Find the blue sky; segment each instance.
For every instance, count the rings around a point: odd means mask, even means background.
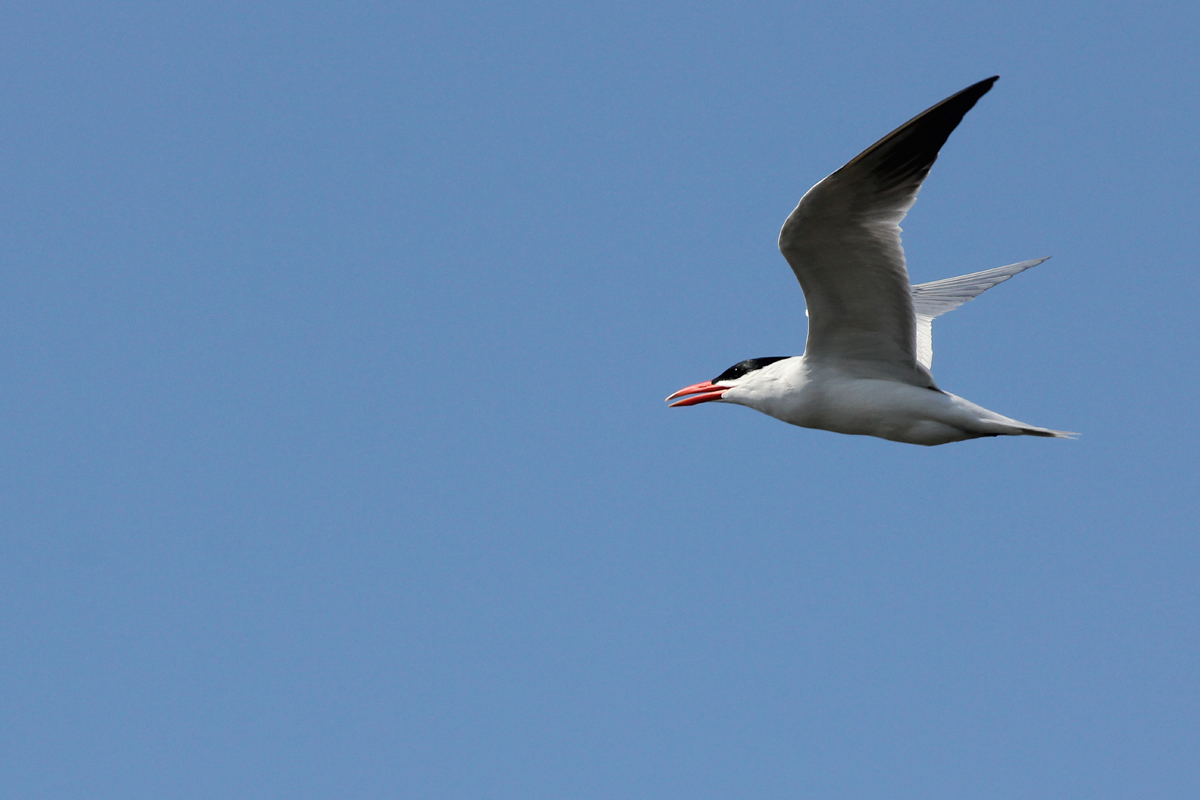
[[[1200,11],[1185,3],[519,3],[62,3],[6,9],[0,22],[4,160],[0,335],[0,781],[11,798],[1088,798],[1195,798],[1200,791],[1200,594],[1196,192]],[[992,73],[1002,78],[952,136],[904,227],[911,274],[920,282],[1049,255],[1053,258],[936,323],[934,372],[943,388],[1029,423],[1082,432],[1080,440],[988,439],[929,449],[793,428],[740,407],[664,408],[662,397],[748,357],[800,353],[805,335],[802,296],[774,243],[783,219],[808,187],[919,110]]]

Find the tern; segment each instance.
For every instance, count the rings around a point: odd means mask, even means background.
[[[810,322],[803,356],[752,358],[736,364],[712,380],[690,385],[668,397],[672,407],[721,402],[747,406],[793,425],[930,446],[983,437],[1009,435],[1073,438],[1076,434],[1030,425],[1004,416],[940,389],[932,377],[931,320],[1046,259],[1042,258],[919,285],[910,285],[899,227],[946,140],[965,115],[999,78],[995,75],[956,93],[903,124],[811,188],[784,222],[778,245],[802,287]]]

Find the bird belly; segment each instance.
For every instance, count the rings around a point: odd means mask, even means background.
[[[889,381],[865,379],[848,379],[823,382],[810,382],[796,402],[759,408],[766,413],[790,424],[852,435],[866,435],[901,442],[931,446],[989,435],[985,432],[972,430],[971,422],[956,405],[957,398],[937,390]]]

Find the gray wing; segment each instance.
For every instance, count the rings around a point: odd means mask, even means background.
[[[840,368],[868,377],[877,377],[932,387],[932,378],[916,359],[915,320],[899,227],[945,141],[964,116],[998,78],[993,76],[953,95],[899,127],[808,191],[783,225],[778,245],[802,286],[808,308],[809,328],[805,357],[814,361],[836,361]]]
[[[915,316],[916,352],[919,363],[927,369],[931,369],[932,355],[931,323],[934,318],[954,309],[992,287],[1031,267],[1041,264],[1049,257],[1022,262],[961,276],[911,286],[911,295]]]

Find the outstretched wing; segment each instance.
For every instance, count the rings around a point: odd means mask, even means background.
[[[932,378],[916,359],[915,320],[899,227],[945,141],[964,116],[998,78],[993,76],[953,95],[896,129],[808,191],[783,225],[778,244],[802,286],[808,308],[809,328],[805,358],[814,361],[836,361],[844,371],[932,387]]]
[[[960,276],[911,286],[911,297],[915,315],[916,353],[919,363],[927,369],[931,369],[932,353],[931,322],[934,318],[954,309],[992,287],[1031,267],[1037,266],[1049,258],[1045,257]]]

